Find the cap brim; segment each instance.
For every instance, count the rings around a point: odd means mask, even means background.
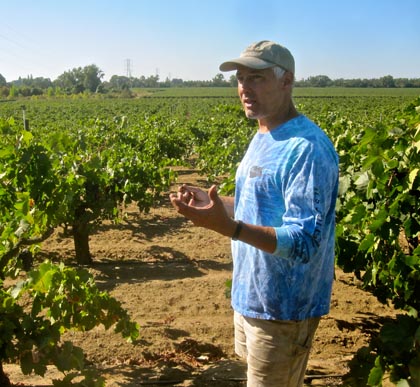
[[[252,57],[242,57],[237,59],[236,59],[222,63],[218,68],[222,71],[232,71],[237,69],[242,66],[254,69],[264,69],[276,66],[275,64],[268,62],[258,58]]]

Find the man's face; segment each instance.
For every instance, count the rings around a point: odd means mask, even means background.
[[[284,76],[279,79],[275,75],[272,68],[260,70],[251,69],[246,67],[240,67],[237,72],[238,86],[238,93],[246,115],[248,118],[255,119],[262,121],[269,121],[276,116],[281,109],[286,97],[284,85]]]

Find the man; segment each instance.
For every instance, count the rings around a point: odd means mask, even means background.
[[[197,226],[205,227],[232,238],[233,269],[232,288],[232,306],[234,310],[235,352],[247,360],[247,380],[250,387],[264,386],[294,387],[302,385],[313,338],[321,316],[328,313],[334,272],[335,206],[338,187],[338,157],[331,142],[319,127],[296,110],[292,98],[295,67],[293,55],[284,47],[271,41],[261,41],[248,47],[239,58],[223,63],[220,67],[221,72],[236,70],[239,96],[247,117],[258,121],[259,127],[236,173],[235,197],[219,197],[215,185],[206,192],[194,187],[182,186],[177,194],[170,194],[172,205]]]

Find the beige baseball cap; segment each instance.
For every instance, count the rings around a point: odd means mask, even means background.
[[[237,70],[239,65],[255,69],[264,69],[276,66],[278,66],[294,74],[295,70],[295,64],[293,56],[288,49],[283,46],[271,41],[264,40],[253,44],[252,44],[241,53],[239,58],[224,62],[218,67],[222,71],[230,71]]]

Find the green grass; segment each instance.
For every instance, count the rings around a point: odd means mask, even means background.
[[[237,97],[237,92],[236,88],[232,87],[181,87],[179,88],[173,87],[169,88],[152,88],[144,89],[134,88],[131,90],[139,96],[154,97]]]
[[[420,96],[420,88],[337,88],[333,87],[329,88],[314,88],[296,87],[294,90],[294,97],[334,97],[338,96],[343,97],[372,96],[384,96],[391,97],[410,96],[415,97]],[[177,88],[164,88],[132,89],[138,96],[149,97],[166,97],[170,98],[185,97],[237,97],[237,91],[235,87],[187,87]]]

